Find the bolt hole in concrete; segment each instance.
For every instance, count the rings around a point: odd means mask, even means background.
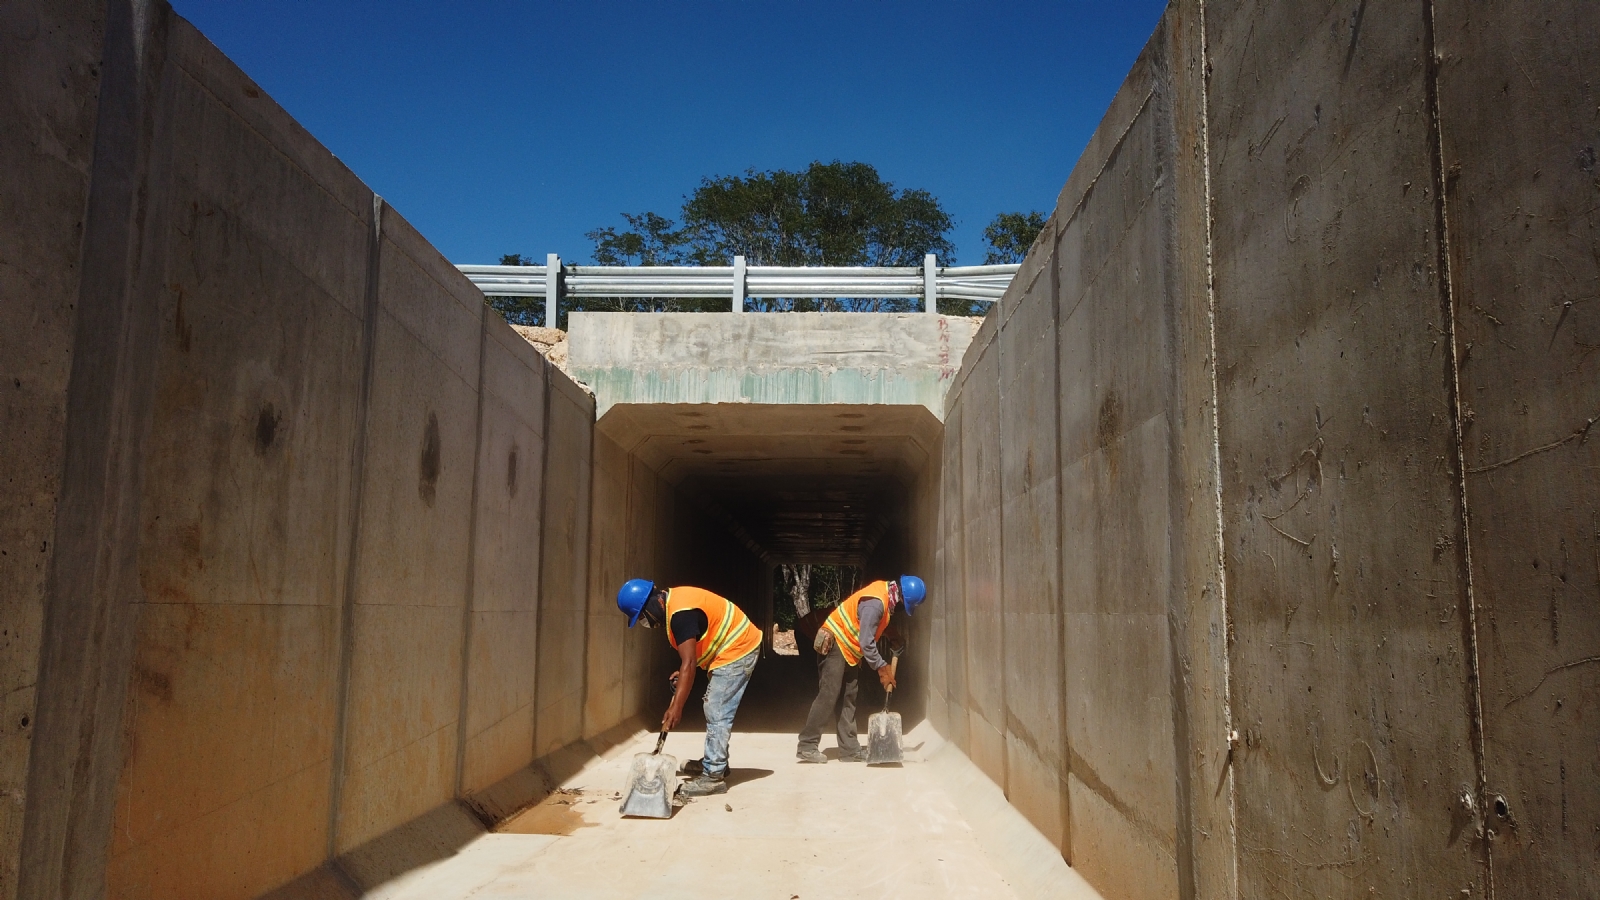
[[[1493,801],[1493,807],[1496,817],[1502,820],[1506,820],[1510,818],[1510,812],[1507,800],[1502,796],[1497,795]]]

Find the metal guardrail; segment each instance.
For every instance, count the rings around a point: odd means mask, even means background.
[[[1019,266],[1014,264],[939,268],[935,255],[927,254],[922,267],[801,267],[747,266],[743,257],[735,257],[734,265],[718,267],[630,267],[562,265],[557,254],[550,254],[544,266],[462,265],[457,267],[488,296],[545,296],[545,322],[553,322],[560,297],[611,297],[728,298],[732,312],[743,312],[746,298],[846,298],[923,297],[925,312],[934,313],[939,298],[993,303],[1004,294]]]

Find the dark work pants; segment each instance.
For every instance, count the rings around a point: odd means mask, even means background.
[[[848,755],[860,752],[856,724],[856,703],[860,665],[847,665],[839,648],[834,646],[827,655],[818,661],[819,690],[810,710],[805,726],[799,736],[798,751],[817,750],[823,729],[834,712],[836,703],[840,703],[836,729],[838,744],[841,754]]]

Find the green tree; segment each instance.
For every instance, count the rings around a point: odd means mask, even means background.
[[[616,266],[668,266],[692,264],[683,231],[676,229],[673,220],[649,212],[639,215],[621,214],[632,230],[620,232],[610,226],[585,233],[594,244],[593,260],[597,265]]]
[[[1046,215],[1038,211],[1025,212],[1010,212],[997,214],[984,231],[984,239],[989,248],[983,264],[1009,264],[1020,263],[1025,257],[1047,221]]]
[[[930,192],[912,189],[898,190],[867,163],[818,162],[799,172],[749,170],[742,175],[706,178],[684,202],[677,221],[655,213],[623,214],[630,229],[600,228],[586,235],[595,243],[594,259],[601,264],[673,264],[730,265],[734,256],[743,255],[750,265],[819,266],[920,266],[925,253],[937,253],[946,264],[953,263],[954,247],[946,236],[953,222]],[[921,301],[907,298],[866,298],[855,300],[789,298],[749,301],[754,309],[895,311],[916,308]]]
[[[669,266],[697,264],[683,229],[678,229],[674,220],[650,212],[640,214],[621,214],[630,228],[620,231],[612,227],[598,228],[585,234],[595,244],[592,257],[596,265],[617,266]],[[585,298],[569,301],[563,306],[578,311],[650,312],[727,311],[730,301],[718,298],[668,298],[617,297],[613,298]]]

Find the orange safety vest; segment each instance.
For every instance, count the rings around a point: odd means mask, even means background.
[[[862,658],[860,635],[859,603],[863,598],[878,598],[884,606],[884,613],[877,626],[874,641],[881,637],[888,626],[892,609],[889,599],[888,582],[880,580],[870,583],[844,600],[829,614],[822,627],[833,635],[847,664],[852,666],[858,664]]]
[[[743,658],[760,647],[762,637],[743,612],[729,600],[704,589],[684,586],[669,589],[665,605],[667,624],[667,637],[672,647],[677,650],[678,643],[673,637],[670,622],[674,613],[697,608],[706,614],[708,622],[707,632],[699,640],[697,665],[709,672]]]

